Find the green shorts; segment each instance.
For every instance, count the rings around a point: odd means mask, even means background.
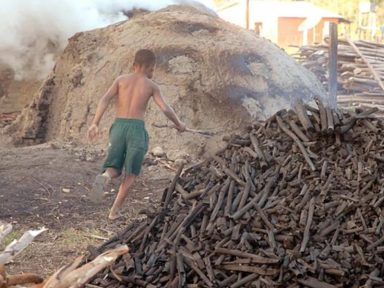
[[[103,166],[103,171],[110,167],[114,168],[120,172],[125,168],[125,174],[128,175],[132,174],[136,175],[140,174],[142,164],[144,160],[144,157],[148,149],[148,134],[145,128],[144,120],[134,119],[117,118],[111,126],[109,134],[109,141],[108,154],[105,162]]]

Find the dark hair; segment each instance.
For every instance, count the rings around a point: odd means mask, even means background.
[[[152,65],[156,63],[156,59],[155,55],[151,50],[145,49],[140,49],[140,50],[136,52],[134,62],[134,64],[141,66],[148,66]]]

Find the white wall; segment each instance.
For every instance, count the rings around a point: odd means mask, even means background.
[[[245,12],[245,5],[244,1],[238,1],[242,3],[235,4],[232,6],[223,10],[221,10],[217,11],[218,15],[223,19],[227,21],[240,26],[244,28],[246,27]]]
[[[249,28],[253,30],[255,22],[262,22],[262,28],[260,36],[264,37],[271,40],[272,42],[277,43],[278,37],[278,17],[270,8],[269,4],[260,2],[250,1]],[[239,1],[239,3],[225,9],[217,11],[218,15],[223,19],[227,21],[240,26],[246,29],[246,1]]]

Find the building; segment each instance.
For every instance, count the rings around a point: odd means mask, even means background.
[[[237,1],[229,1],[217,9],[218,15],[225,20],[243,27],[254,30],[261,36],[269,39],[281,47],[285,48],[291,45],[298,46],[315,43],[320,43],[328,33],[328,23],[333,22],[333,23],[348,22],[342,16],[319,7],[307,2],[301,1],[286,2],[270,0],[266,1],[256,0],[241,0]]]

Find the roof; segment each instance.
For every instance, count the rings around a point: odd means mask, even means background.
[[[336,18],[344,20],[344,17],[338,14],[325,9],[308,2],[300,1],[287,2],[270,0],[250,0],[250,12],[256,14],[255,17],[259,14],[265,17],[266,11],[272,11],[273,16],[282,17],[309,18]],[[243,5],[243,1],[229,1],[225,4],[217,9],[217,12],[223,11],[239,5]]]

